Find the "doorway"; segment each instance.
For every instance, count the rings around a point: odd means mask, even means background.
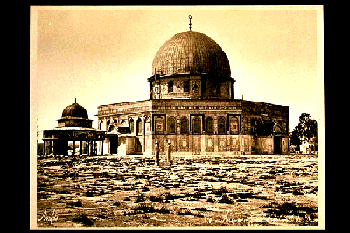
[[[282,154],[282,150],[281,146],[282,142],[281,144],[282,139],[281,136],[274,136],[274,154]]]
[[[118,136],[111,136],[110,138],[109,136],[110,146],[110,152],[108,153],[113,154],[117,154],[118,146]]]

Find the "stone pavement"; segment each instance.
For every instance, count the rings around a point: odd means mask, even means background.
[[[192,156],[173,156],[173,165],[161,167],[155,166],[155,157],[136,156],[103,156],[68,158],[46,157],[38,157],[38,227],[45,227],[126,227],[171,226],[280,226],[317,225],[318,163],[317,157],[312,155],[245,155],[225,157],[200,155]],[[283,208],[289,207],[288,212]]]

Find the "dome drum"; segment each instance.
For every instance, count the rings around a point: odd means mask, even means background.
[[[156,79],[154,78],[150,80],[150,99],[233,99],[234,95],[233,91],[234,79],[230,78],[221,78],[209,75],[186,75],[185,74],[181,75],[166,76]]]

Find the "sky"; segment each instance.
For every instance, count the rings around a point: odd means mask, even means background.
[[[308,113],[319,122],[324,120],[323,40],[323,18],[322,7],[239,7],[235,6],[171,7],[152,6],[154,7],[31,7],[31,118],[36,119],[38,131],[55,128],[65,106],[74,103],[74,99],[87,110],[89,118],[94,120],[93,126],[97,127],[97,106],[111,103],[139,101],[149,99],[149,84],[147,80],[152,74],[152,61],[160,47],[175,34],[189,30],[189,22],[188,15],[192,15],[192,30],[204,33],[216,41],[226,53],[230,63],[231,75],[235,80],[235,98],[259,102],[266,102],[289,106],[290,132],[297,125],[299,116],[304,112]]]

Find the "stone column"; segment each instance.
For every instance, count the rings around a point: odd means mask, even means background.
[[[213,119],[213,125],[214,123],[213,127],[214,129],[213,144],[214,152],[218,152],[219,145],[218,134],[218,123],[217,116],[214,116]]]
[[[213,126],[215,136],[217,133],[218,135],[218,123],[217,116],[214,116],[213,119]]]
[[[89,149],[90,145],[90,141],[87,141],[87,156],[89,156],[90,152],[89,154],[89,150],[90,148]]]
[[[54,141],[52,141],[52,152],[55,156],[56,153],[56,149],[55,146],[56,146]]]
[[[43,151],[43,155],[46,155],[46,141],[44,139]]]
[[[142,152],[145,152],[145,117],[146,117],[144,114],[142,117],[141,115],[142,125],[141,123],[142,127],[142,133],[143,137],[142,144]]]
[[[72,155],[75,155],[75,140],[73,140],[73,148]]]
[[[159,143],[157,140],[155,143],[155,148],[156,162],[157,166],[159,166]]]
[[[69,140],[67,140],[66,144],[65,155],[69,155],[68,154]]]
[[[136,137],[137,133],[137,125],[138,117],[133,117],[134,123],[134,134]]]
[[[49,154],[53,153],[52,152],[52,145],[53,143],[50,139],[49,144]]]
[[[169,138],[167,145],[168,143],[167,148],[167,162],[171,163],[169,164],[171,165],[172,164],[171,157],[171,142]]]

